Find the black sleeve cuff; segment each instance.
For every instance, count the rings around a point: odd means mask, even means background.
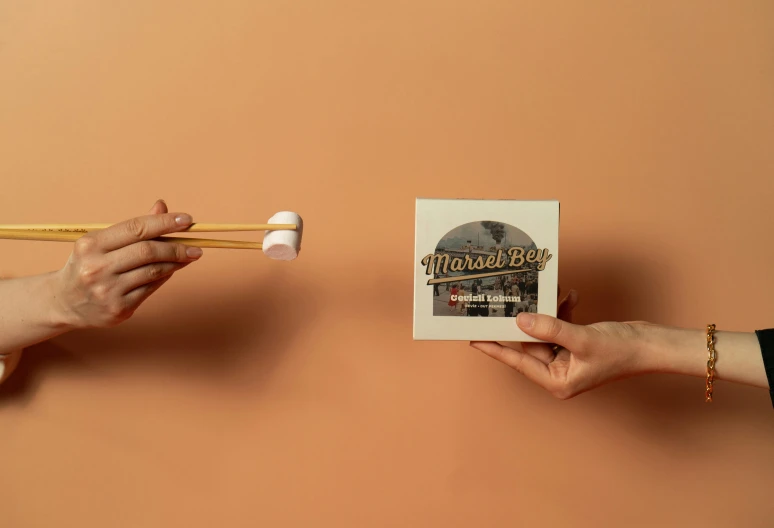
[[[770,329],[762,330],[755,330],[760,346],[764,365],[769,385],[769,391],[773,407],[774,405],[774,328]]]

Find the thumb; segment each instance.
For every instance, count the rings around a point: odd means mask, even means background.
[[[586,326],[576,325],[548,315],[523,312],[518,314],[516,321],[520,329],[530,336],[550,343],[554,343],[573,351],[578,351],[583,348],[589,336]]]
[[[153,206],[150,210],[148,214],[163,214],[168,213],[168,209],[166,204],[163,199],[160,199],[155,202]]]

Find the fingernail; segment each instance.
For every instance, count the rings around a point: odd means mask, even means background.
[[[158,198],[157,203],[161,203],[166,205],[166,203],[164,199],[159,199]]]
[[[186,254],[189,258],[193,258],[195,259],[200,257],[203,255],[203,251],[201,248],[197,247],[188,247],[186,250]]]
[[[535,321],[535,317],[532,313],[522,312],[517,315],[517,324],[522,328],[528,329],[533,327]]]
[[[177,216],[176,216],[175,220],[177,224],[182,226],[186,225],[190,225],[192,222],[192,218],[190,215],[186,214],[181,214]]]

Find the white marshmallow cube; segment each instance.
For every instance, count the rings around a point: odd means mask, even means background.
[[[300,216],[293,212],[284,211],[277,213],[268,220],[267,224],[296,224],[297,230],[269,230],[265,232],[262,249],[265,255],[272,259],[288,261],[293,260],[297,257],[300,250],[303,226],[302,220]]]

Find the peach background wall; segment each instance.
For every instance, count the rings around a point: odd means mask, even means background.
[[[623,381],[563,403],[463,343],[413,343],[411,336],[414,197],[558,198],[562,204],[560,283],[580,290],[579,321],[645,319],[668,324],[745,331],[774,326],[774,242],[771,236],[774,196],[774,4],[766,0],[730,2],[295,1],[5,1],[0,4],[0,217],[5,222],[108,222],[144,214],[158,197],[200,221],[264,221],[277,210],[297,210],[307,222],[302,257],[289,265],[239,251],[207,250],[201,261],[183,270],[120,328],[67,335],[28,350],[17,374],[0,391],[0,525],[4,527],[407,526],[429,527],[508,526],[769,526],[774,512],[774,413],[766,391],[717,383],[715,404],[703,403],[703,380],[659,376]],[[20,276],[58,269],[69,255],[70,244],[0,241],[0,274]]]

